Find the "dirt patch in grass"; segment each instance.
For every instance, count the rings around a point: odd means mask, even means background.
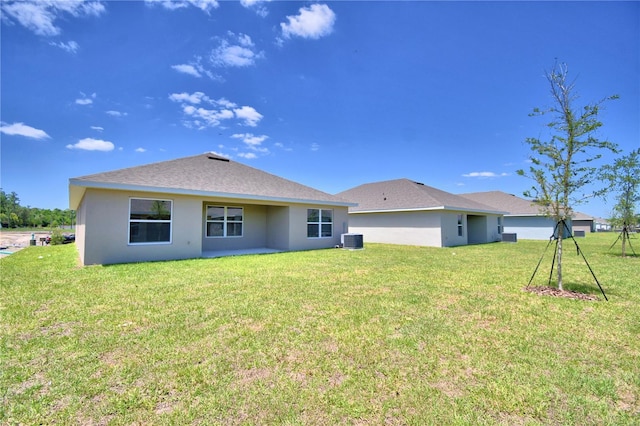
[[[544,286],[536,286],[534,287],[525,287],[524,290],[535,294],[547,296],[570,298],[572,299],[588,301],[596,301],[600,300],[596,296],[568,290],[562,290],[555,288]]]

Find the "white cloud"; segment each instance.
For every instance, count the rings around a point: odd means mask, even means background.
[[[312,4],[310,7],[304,7],[299,9],[299,14],[294,16],[287,16],[288,23],[281,23],[282,34],[286,38],[293,36],[298,36],[303,38],[316,39],[328,35],[332,33],[334,24],[336,19],[335,13],[326,5],[322,4]]]
[[[171,101],[178,102],[185,102],[193,104],[200,104],[202,101],[209,102],[211,99],[202,92],[194,92],[193,94],[189,94],[185,92],[181,93],[175,93],[170,95],[169,98]]]
[[[237,118],[244,120],[244,124],[248,126],[253,127],[257,126],[258,122],[263,118],[263,115],[257,112],[253,107],[248,106],[244,106],[233,110]]]
[[[99,16],[105,12],[105,7],[100,1],[58,1],[50,0],[34,2],[18,1],[9,3],[4,1],[0,2],[0,6],[4,16],[8,19],[12,19],[36,34],[43,36],[56,36],[61,33],[61,29],[55,25],[55,21],[66,13],[74,17],[95,16]]]
[[[175,65],[171,66],[171,68],[181,73],[191,75],[198,78],[202,77],[201,73],[196,69],[194,65],[186,64],[178,64],[180,65]]]
[[[316,143],[312,143],[310,148],[312,152],[313,151],[318,151],[320,149],[320,145]]]
[[[107,114],[114,117],[121,117],[126,116],[129,114],[127,113],[114,110],[113,110],[106,111],[106,115]]]
[[[221,98],[217,100],[211,100],[211,104],[221,107],[230,109],[234,108],[238,105],[228,100],[225,98]]]
[[[280,142],[277,142],[273,145],[285,151],[293,151],[293,149],[285,146],[284,144]]]
[[[215,81],[223,82],[225,79],[221,76],[214,73],[210,70],[206,68],[201,64],[202,60],[202,56],[194,56],[194,60],[186,64],[182,64],[172,65],[171,68],[178,72],[200,78],[204,75]]]
[[[244,67],[254,65],[257,59],[264,57],[263,52],[254,52],[255,47],[250,37],[245,34],[241,34],[237,35],[228,31],[228,35],[232,42],[228,40],[222,40],[217,48],[213,49],[210,56],[210,60],[213,65],[217,67]]]
[[[237,155],[240,157],[247,159],[253,159],[257,158],[257,155],[254,153],[250,152],[248,153],[238,153]]]
[[[159,5],[168,10],[175,10],[185,8],[191,6],[198,8],[208,14],[210,11],[219,7],[219,2],[216,0],[145,0],[145,3],[149,5]]]
[[[224,98],[216,100],[210,98],[202,92],[195,92],[191,94],[185,92],[169,94],[169,99],[174,102],[180,103],[184,114],[191,119],[183,123],[188,127],[201,129],[207,127],[217,127],[225,120],[229,120],[235,118],[242,121],[244,125],[255,127],[259,121],[264,117],[252,107],[244,106],[238,109],[236,104]],[[206,108],[201,105],[209,104],[214,108]]]
[[[222,121],[234,118],[234,115],[232,111],[224,109],[220,110],[210,110],[203,108],[196,108],[190,105],[188,105],[183,107],[183,112],[194,119],[193,123],[195,127],[201,129],[207,127],[216,127],[220,125]]]
[[[105,129],[104,128],[99,126],[90,126],[91,129],[94,130],[101,132]]]
[[[268,10],[263,4],[271,0],[240,0],[241,5],[246,8],[252,9],[260,16],[264,18],[268,15]]]
[[[137,149],[136,147],[135,152],[137,152],[141,153],[146,152],[146,149],[145,149],[141,147],[138,148]]]
[[[270,153],[269,149],[260,145],[269,137],[265,135],[260,135],[258,136],[251,133],[239,133],[237,134],[233,134],[230,138],[238,139],[242,140],[242,141],[251,152],[238,153],[238,156],[248,159],[254,159],[259,155],[255,153],[258,153],[265,155]],[[234,148],[234,150],[238,151],[238,148]]]
[[[97,98],[96,97],[96,93],[94,93],[90,96],[88,96],[81,92],[82,98],[75,99],[75,103],[79,105],[89,105],[93,103],[93,99]]]
[[[17,123],[9,124],[2,122],[0,124],[0,133],[12,136],[21,136],[34,139],[45,139],[50,137],[45,131],[28,126],[21,122]]]
[[[57,42],[50,42],[49,44],[56,47],[60,48],[68,52],[74,54],[78,51],[79,47],[78,43],[74,41],[71,41],[67,43],[61,42],[55,43]]]
[[[510,175],[508,173],[504,173],[498,174],[497,173],[484,171],[485,172],[472,172],[465,174],[461,175],[464,177],[475,178],[483,178],[502,177]]]
[[[247,133],[245,134],[235,134],[230,137],[233,137],[231,138],[242,139],[242,141],[248,145],[253,146],[259,146],[269,137],[265,135],[257,136],[256,136],[251,133]]]
[[[88,138],[80,140],[75,144],[70,144],[65,147],[71,149],[75,149],[91,151],[101,151],[106,152],[114,150],[114,144],[111,142],[98,139]]]

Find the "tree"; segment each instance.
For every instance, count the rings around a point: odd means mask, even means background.
[[[19,199],[16,193],[12,192],[8,194],[0,189],[0,213],[2,213],[2,227],[15,227],[19,225],[19,221],[20,219],[19,215],[20,211]]]
[[[598,169],[592,163],[602,157],[602,151],[618,152],[614,143],[597,139],[594,133],[603,125],[597,118],[604,101],[618,98],[611,96],[578,108],[573,105],[578,97],[575,90],[575,81],[568,81],[568,65],[556,62],[551,70],[545,73],[553,103],[546,111],[535,107],[530,116],[551,116],[551,121],[546,125],[549,129],[549,139],[527,138],[526,142],[533,152],[529,157],[532,164],[528,171],[518,170],[518,174],[532,179],[536,183],[523,195],[533,197],[535,201],[547,215],[555,220],[558,229],[556,250],[557,284],[559,289],[563,290],[562,261],[563,236],[566,220],[571,218],[574,206],[599,192],[584,193],[596,180]]]
[[[57,208],[53,210],[28,207],[21,206],[18,196],[15,192],[5,193],[0,187],[0,225],[4,228],[14,228],[20,226],[45,227],[63,225],[73,225],[75,222],[75,211],[67,209],[63,210]]]
[[[622,257],[626,257],[626,246],[629,230],[639,224],[638,219],[640,216],[635,213],[636,206],[640,201],[640,148],[628,154],[617,159],[612,165],[604,165],[601,171],[601,178],[610,184],[609,191],[616,193],[616,203],[613,209],[611,220],[612,226],[621,227],[622,249]]]

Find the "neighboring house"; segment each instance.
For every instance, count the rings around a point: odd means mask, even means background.
[[[547,240],[554,234],[556,223],[552,218],[546,216],[540,207],[533,202],[501,191],[490,191],[486,192],[481,192],[461,194],[462,197],[485,204],[494,208],[507,212],[504,216],[504,233],[516,233],[518,239],[524,239]],[[591,233],[594,229],[594,222],[593,218],[577,211],[568,225],[573,231],[580,230]]]
[[[586,233],[596,232],[596,228],[595,225],[596,219],[593,217],[580,212],[574,212],[572,219],[572,228],[574,232],[580,230],[584,231],[586,235]]]
[[[214,154],[203,154],[190,157],[69,179],[70,208],[77,211],[76,245],[83,265],[210,257],[231,253],[286,251],[328,248],[340,244],[340,235],[348,230],[348,207],[353,204],[326,193],[270,174]]]
[[[361,185],[336,195],[359,204],[349,208],[349,232],[362,234],[365,242],[371,242],[442,247],[493,242],[501,240],[502,212],[477,202],[406,179],[399,179]]]
[[[595,231],[598,232],[604,232],[611,231],[612,229],[611,225],[607,219],[600,218],[596,218],[595,221]]]

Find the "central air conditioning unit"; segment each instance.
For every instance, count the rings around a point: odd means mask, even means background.
[[[341,234],[341,243],[343,248],[348,249],[363,249],[363,234],[358,234],[348,233],[346,234]]]
[[[502,242],[513,242],[513,243],[517,242],[517,234],[515,233],[503,233],[501,234],[502,240]]]

